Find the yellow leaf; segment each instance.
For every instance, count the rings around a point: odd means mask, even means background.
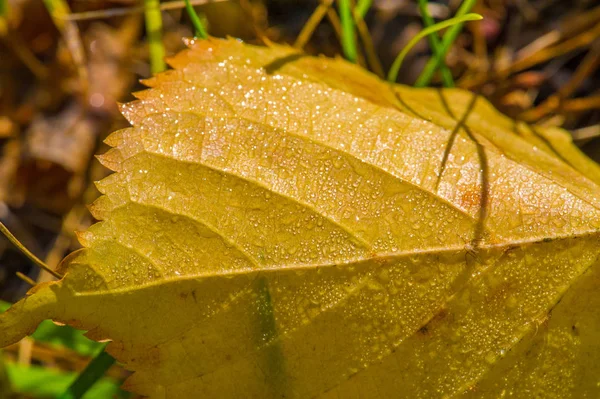
[[[153,88],[136,94],[139,99],[121,108],[133,127],[113,133],[106,141],[113,148],[99,159],[116,173],[97,183],[103,195],[90,208],[101,221],[79,236],[85,248],[66,258],[61,281],[40,286],[0,317],[0,346],[9,345],[29,333],[46,317],[87,330],[93,339],[111,339],[108,351],[135,374],[125,383],[129,390],[155,398],[321,398],[548,397],[596,397],[600,394],[599,283],[600,174],[598,167],[578,152],[562,131],[541,130],[501,117],[485,100],[460,90],[416,89],[389,84],[345,61],[308,57],[288,47],[255,48],[235,40],[189,42],[190,49],[169,60],[174,69],[145,82]]]

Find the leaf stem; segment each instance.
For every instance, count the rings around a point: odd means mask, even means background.
[[[434,33],[427,36],[430,46],[439,65],[439,67],[442,77],[442,81],[445,87],[454,87],[454,83],[451,72],[445,63],[446,52],[442,52],[441,42],[437,33]],[[435,21],[430,14],[428,8],[428,0],[418,0],[418,4],[425,28],[435,25]]]
[[[62,395],[61,395],[56,399],[79,399],[97,382],[114,363],[115,359],[105,351],[106,345],[105,344],[102,349],[91,361],[83,371],[79,374],[75,380]]]
[[[24,246],[8,229],[1,221],[0,224],[0,232],[18,249],[29,259],[34,263],[44,270],[51,274],[58,279],[61,279],[63,276],[58,273],[47,265]]]
[[[430,58],[414,85],[416,87],[424,87],[428,86],[435,72],[438,68],[443,60],[436,56],[435,58]],[[456,38],[462,29],[462,23],[458,23],[451,27],[443,36],[440,48],[440,52],[445,56]],[[460,18],[467,15],[471,15],[472,14],[467,14],[473,7],[476,1],[477,0],[466,0],[461,4],[454,18]]]
[[[351,0],[339,0],[338,5],[342,29],[342,33],[341,38],[343,51],[346,58],[351,62],[355,63],[357,59],[357,51],[355,37],[354,23],[350,1]]]
[[[157,73],[166,70],[166,64],[164,60],[165,52],[162,40],[162,18],[160,8],[159,0],[144,0],[146,31],[149,43],[150,63],[152,73]]]
[[[208,35],[203,23],[196,12],[191,3],[190,0],[185,0],[185,7],[189,17],[195,29],[196,33],[196,37],[200,37],[202,39],[207,39]]]
[[[484,17],[478,14],[471,13],[460,17],[455,17],[438,23],[422,30],[414,37],[410,41],[397,56],[388,73],[387,81],[394,82],[397,80],[397,76],[403,61],[409,51],[413,48],[416,43],[426,36],[432,33],[451,26],[468,21],[480,20]]]

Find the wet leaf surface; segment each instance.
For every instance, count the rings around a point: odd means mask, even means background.
[[[125,383],[128,389],[154,398],[229,397],[496,397],[501,394],[519,397],[593,397],[599,394],[598,301],[600,198],[598,167],[579,153],[559,130],[538,130],[500,116],[482,99],[461,90],[420,90],[388,84],[344,61],[309,57],[287,47],[257,48],[233,40],[189,42],[190,49],[169,60],[174,69],[145,82],[152,88],[121,109],[133,126],[112,134],[107,141],[113,148],[99,159],[116,173],[97,184],[103,195],[90,207],[100,222],[79,236],[85,249],[68,256],[62,266],[66,276],[57,283],[43,284],[0,317],[0,346],[16,342],[48,317],[89,331],[90,338],[113,340],[108,351],[136,373]]]

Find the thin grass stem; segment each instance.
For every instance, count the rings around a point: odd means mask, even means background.
[[[358,0],[358,1],[354,9],[354,13],[360,15],[360,16],[363,20],[369,10],[373,2],[373,0]]]
[[[32,287],[36,285],[36,282],[32,279],[26,275],[19,271],[18,271],[15,273],[17,277]]]
[[[335,9],[331,7],[327,9],[327,18],[332,26],[334,30],[334,32],[337,38],[340,42],[341,44],[342,37],[342,33],[341,24],[337,13]]]
[[[385,75],[383,68],[376,51],[374,46],[372,40],[368,27],[360,13],[357,12],[355,7],[354,15],[356,26],[359,36],[363,44],[365,55],[369,64],[371,68],[379,77],[383,79]]]
[[[7,33],[8,29],[8,25],[7,21],[8,17],[8,0],[0,0],[0,36],[5,36]]]
[[[341,39],[343,52],[346,58],[351,62],[355,63],[357,59],[357,50],[355,36],[354,20],[352,14],[353,14],[350,2],[350,0],[339,0],[338,6],[339,10],[342,32]]]
[[[13,32],[8,32],[8,37],[2,37],[3,41],[13,52],[26,67],[34,74],[36,78],[42,81],[47,79],[49,75],[49,70],[35,55],[19,35]]]
[[[60,33],[71,55],[73,62],[77,69],[80,85],[80,93],[85,94],[88,89],[88,71],[86,67],[86,60],[84,48],[81,35],[78,27],[76,23],[65,18],[71,13],[69,5],[66,0],[44,0],[43,2],[49,13],[54,24]]]
[[[154,74],[166,70],[166,64],[164,59],[165,55],[165,50],[162,41],[162,18],[160,8],[159,0],[144,0],[145,14],[146,29],[149,47],[151,72]]]
[[[438,68],[443,60],[438,57],[435,57],[428,60],[428,62],[415,83],[414,87],[424,87],[428,86],[432,79],[435,72]],[[456,38],[462,30],[462,23],[456,23],[443,36],[440,48],[440,53],[446,55],[451,47]],[[482,17],[478,14],[467,14],[472,9],[476,2],[476,0],[465,0],[461,5],[453,19],[461,18],[467,15],[478,15],[482,20]]]
[[[131,6],[133,7],[109,8],[101,10],[79,12],[70,14],[66,18],[72,21],[79,21],[97,19],[104,19],[119,16],[131,15],[145,12],[145,6]],[[185,1],[181,0],[182,1],[171,1],[160,4],[160,10],[164,11],[180,9],[185,7]],[[192,6],[202,5],[204,4],[225,2],[231,0],[190,0]]]
[[[438,23],[422,30],[414,37],[410,41],[398,55],[388,73],[388,81],[393,82],[397,80],[398,73],[404,59],[408,53],[415,45],[419,41],[427,35],[463,22],[470,21],[480,20],[483,18],[481,15],[472,13],[473,14],[467,14],[461,17],[455,17]]]
[[[196,37],[203,39],[207,39],[208,35],[203,23],[196,12],[191,3],[190,0],[185,0],[185,7],[189,17],[195,29]]]
[[[320,2],[319,6],[317,7],[303,27],[294,44],[294,48],[302,49],[308,42],[312,36],[317,27],[321,22],[326,15],[332,4],[334,0],[326,0]]]
[[[61,395],[56,399],[79,399],[98,381],[115,362],[115,359],[105,351],[106,345],[104,345],[102,349],[92,360],[83,371],[79,374],[75,380],[62,395]]]
[[[454,81],[451,73],[445,62],[446,52],[442,52],[442,45],[439,37],[437,33],[435,33],[427,36],[431,48],[437,63],[438,63],[441,74],[444,87],[454,87]],[[418,0],[418,4],[425,28],[435,25],[435,21],[430,14],[428,8],[428,0]]]
[[[51,274],[58,279],[64,277],[52,269],[48,266],[41,260],[31,252],[12,234],[4,224],[0,222],[0,232],[20,251],[29,259],[34,263],[44,270]]]

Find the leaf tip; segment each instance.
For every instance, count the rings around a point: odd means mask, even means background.
[[[41,321],[49,317],[49,311],[56,301],[56,297],[51,287],[57,284],[57,282],[48,282],[38,284],[29,291],[26,297],[10,307],[6,312],[0,314],[0,348],[13,344],[25,337],[33,333]]]
[[[120,151],[114,148],[112,148],[101,155],[95,155],[95,157],[100,164],[111,171],[118,172],[122,170],[122,166],[123,158]],[[111,145],[115,143],[108,138],[105,141],[106,144]]]

